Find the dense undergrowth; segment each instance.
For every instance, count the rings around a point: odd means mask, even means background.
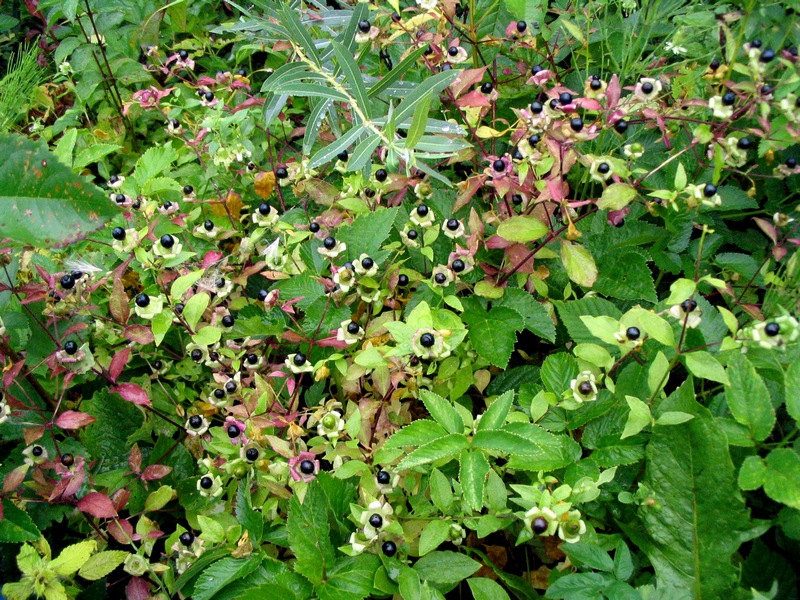
[[[181,2],[43,0],[0,8],[0,150],[0,357],[3,367],[0,397],[0,568],[5,598],[277,598],[357,600],[365,598],[796,598],[800,523],[798,256],[800,85],[797,52],[800,30],[791,2],[764,2],[440,0],[367,3]]]

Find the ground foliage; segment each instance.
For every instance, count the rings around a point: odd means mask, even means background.
[[[186,2],[39,0],[0,11],[0,48],[7,71],[0,87],[0,265],[0,476],[0,563],[5,598],[89,598],[407,598],[795,598],[800,531],[800,375],[797,232],[800,114],[796,16],[792,2],[601,1],[427,0],[370,3]]]

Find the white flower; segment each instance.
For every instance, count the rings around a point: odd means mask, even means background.
[[[436,0],[416,0],[416,4],[422,9],[428,11],[433,10],[437,7],[438,1]]]
[[[722,101],[722,96],[716,95],[709,98],[708,105],[711,110],[714,117],[722,120],[731,118],[733,112],[733,105],[725,105]]]
[[[341,241],[335,241],[334,245],[329,249],[324,246],[320,246],[317,250],[320,254],[330,259],[333,259],[337,257],[347,249],[347,245]]]
[[[567,513],[561,517],[561,521],[558,526],[558,536],[568,543],[575,543],[580,540],[580,536],[586,532],[586,523],[580,518],[581,514],[579,510],[574,510]]]
[[[682,322],[685,320],[687,328],[697,328],[701,322],[701,317],[702,313],[696,301],[691,299],[687,299],[680,304],[672,306],[669,310],[670,316]]]
[[[202,496],[216,498],[223,494],[222,479],[218,476],[204,475],[197,480],[196,488]]]
[[[353,270],[347,266],[336,269],[336,271],[333,275],[333,280],[343,292],[348,292],[352,286],[356,283]]]
[[[431,227],[435,221],[435,214],[425,205],[420,205],[411,211],[409,218],[411,222],[418,227]]]
[[[182,245],[175,236],[167,234],[158,240],[152,247],[153,254],[164,259],[170,259],[175,257],[182,251]],[[165,247],[161,242],[171,240],[171,244],[169,247]],[[177,206],[177,204],[173,202],[173,206]]]
[[[356,291],[363,302],[370,304],[376,304],[380,302],[382,295],[380,288],[372,288],[359,284],[356,289]]]
[[[209,423],[207,419],[201,415],[193,415],[186,420],[185,427],[187,435],[194,437],[196,436],[200,436],[207,432],[209,427]]]
[[[330,411],[320,421],[317,426],[317,433],[319,436],[326,437],[331,440],[337,440],[340,436],[345,426],[345,421],[336,411]]]
[[[365,535],[361,532],[353,532],[350,537],[349,542],[353,550],[356,554],[360,554],[366,550],[370,546],[375,542],[375,539],[368,540]]]
[[[360,523],[363,527],[365,537],[369,540],[373,540],[378,538],[379,534],[390,522],[389,516],[393,514],[393,509],[388,503],[379,500],[375,500],[369,504],[360,517]]]
[[[466,536],[466,532],[462,526],[458,524],[451,524],[449,530],[448,534],[450,542],[457,546],[461,545]]]
[[[7,421],[11,413],[11,408],[4,399],[0,399],[0,424],[1,424]]]
[[[665,51],[671,51],[673,54],[678,55],[684,54],[688,51],[685,47],[678,45],[674,44],[672,41],[668,41],[665,45]]]
[[[442,224],[442,231],[448,238],[452,239],[456,239],[465,236],[465,228],[462,222],[458,220],[454,219],[449,219]],[[453,228],[454,224],[456,226]]]
[[[634,160],[638,159],[642,157],[644,153],[644,149],[641,143],[636,142],[631,144],[626,144],[623,149],[623,151],[626,157]]]
[[[452,283],[455,278],[453,272],[445,265],[437,265],[433,270],[431,280],[434,286],[446,287]]]
[[[752,339],[761,347],[767,349],[772,349],[776,348],[784,351],[787,343],[797,340],[800,335],[800,330],[797,319],[789,315],[784,315],[769,321],[762,321],[755,325],[752,330]]]
[[[300,353],[295,353],[287,356],[285,360],[285,365],[289,368],[292,373],[297,374],[308,372],[313,372],[313,367],[304,354]]]
[[[269,227],[273,225],[278,221],[279,217],[278,211],[274,207],[263,201],[252,214],[252,221],[257,225],[263,227]]]
[[[38,444],[29,445],[23,452],[24,457],[24,463],[30,466],[41,464],[48,460],[48,453],[46,448]]]
[[[366,253],[362,253],[354,264],[354,270],[359,276],[368,277],[374,277],[378,272],[379,267]]]
[[[164,295],[149,296],[149,303],[143,307],[134,302],[134,312],[141,318],[151,320],[158,314],[162,312],[165,299]]]
[[[337,340],[346,342],[348,345],[352,345],[364,337],[364,329],[356,322],[348,319],[340,322],[340,327],[337,331]]]

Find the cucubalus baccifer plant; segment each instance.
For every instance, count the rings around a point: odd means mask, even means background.
[[[345,598],[790,597],[797,578],[790,566],[800,538],[798,301],[797,148],[800,120],[796,22],[783,4],[743,7],[671,3],[443,3],[232,4],[208,32],[207,4],[146,14],[125,5],[42,6],[58,37],[51,75],[73,107],[46,113],[24,127],[33,138],[3,134],[0,300],[2,511],[0,542],[5,598]],[[96,86],[104,55],[118,72],[113,99]],[[139,34],[136,51],[120,43],[117,27]]]

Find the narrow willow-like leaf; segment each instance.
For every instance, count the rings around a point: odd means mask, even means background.
[[[372,154],[379,144],[381,140],[378,134],[373,134],[359,144],[354,151],[348,162],[348,170],[352,172],[357,171],[365,167],[369,162]]]
[[[282,85],[276,92],[293,96],[319,97],[337,100],[345,102],[350,102],[349,96],[337,90],[323,85],[311,83],[289,83]]]
[[[306,126],[306,130],[303,142],[303,154],[309,156],[318,136],[320,126],[333,102],[331,99],[325,99],[318,102],[312,111]]]
[[[369,101],[367,95],[367,90],[364,84],[362,74],[351,53],[340,44],[334,41],[332,44],[337,61],[343,72],[345,77],[345,81],[353,94],[354,100],[368,120],[370,116]],[[352,113],[354,119],[358,119],[358,113],[354,109]]]
[[[344,136],[338,138],[336,141],[317,151],[311,159],[309,164],[309,168],[314,168],[328,162],[338,155],[341,151],[346,149],[353,143],[363,134],[367,131],[365,127],[361,126],[352,127]]]
[[[427,95],[432,95],[438,93],[453,82],[461,72],[460,70],[448,70],[436,74],[428,78],[422,83],[399,104],[394,114],[394,121],[399,122],[408,117],[411,117],[421,99]]]
[[[297,11],[289,5],[285,5],[280,12],[281,23],[286,29],[291,41],[302,48],[307,57],[320,67],[321,64],[320,58],[314,42],[310,35],[299,19]]]
[[[368,91],[368,96],[373,97],[378,95],[385,91],[402,77],[417,61],[425,51],[424,46],[413,51],[399,64],[386,75]]]
[[[275,94],[266,105],[264,112],[265,123],[271,124],[280,112],[285,106],[288,99],[288,94]]]
[[[325,80],[323,75],[311,72],[306,64],[299,62],[292,62],[283,65],[276,69],[264,83],[261,89],[264,92],[275,92],[283,85],[290,82],[295,82],[306,79]]]

